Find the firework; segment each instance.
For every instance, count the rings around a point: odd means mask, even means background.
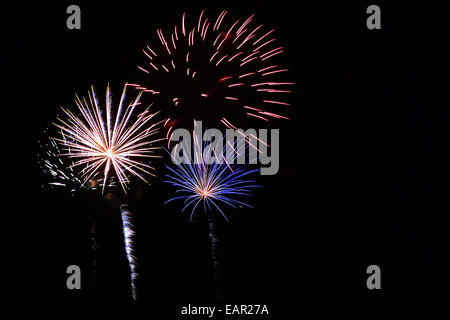
[[[160,147],[154,147],[155,143],[163,139],[152,139],[159,130],[157,126],[161,123],[151,123],[156,113],[149,113],[149,107],[137,114],[137,109],[142,92],[129,104],[125,103],[126,84],[124,87],[117,110],[113,110],[110,88],[108,84],[106,92],[106,102],[101,106],[92,86],[87,98],[80,99],[77,95],[75,101],[79,112],[79,116],[67,109],[62,108],[65,118],[59,118],[55,126],[59,128],[60,138],[52,138],[63,146],[61,156],[71,158],[73,162],[70,168],[78,168],[77,177],[83,183],[97,176],[101,176],[103,187],[110,181],[111,177],[115,177],[125,192],[130,174],[146,181],[145,175],[155,175],[149,171],[154,169],[147,163],[148,159],[158,157],[153,152]]]
[[[48,142],[40,145],[41,152],[38,156],[38,162],[41,170],[48,179],[49,180],[48,185],[51,188],[59,187],[68,189],[73,194],[77,191],[89,188],[90,184],[83,183],[76,175],[73,169],[70,165],[65,164],[60,156],[61,151],[57,143],[53,140],[49,140]]]
[[[183,212],[188,208],[192,208],[190,216],[191,220],[201,202],[205,212],[217,209],[228,222],[228,219],[221,208],[221,204],[235,208],[244,206],[251,207],[249,204],[236,199],[238,197],[252,195],[252,189],[259,186],[254,184],[255,180],[250,180],[246,177],[255,172],[259,172],[259,169],[248,170],[244,167],[229,164],[225,159],[222,163],[213,162],[206,158],[202,151],[195,156],[198,161],[193,164],[189,164],[179,163],[175,169],[167,166],[170,173],[166,175],[167,179],[165,182],[169,183],[177,188],[177,193],[181,193],[182,195],[169,199],[166,203],[179,199],[184,200]],[[217,152],[213,149],[213,153]]]
[[[87,197],[82,197],[89,202],[94,201],[91,192],[97,189],[97,186],[102,182],[94,177],[88,182],[84,183],[81,179],[78,178],[73,168],[62,160],[66,160],[61,155],[61,151],[58,144],[53,139],[48,139],[47,143],[42,143],[40,146],[41,151],[38,155],[38,161],[40,168],[49,181],[46,186],[50,187],[52,190],[56,188],[69,191],[72,196],[89,196]],[[97,268],[97,252],[100,246],[97,241],[97,225],[94,211],[91,214],[91,222],[90,233],[92,261],[92,288],[95,293],[96,288]],[[62,132],[61,135],[64,140],[64,135]],[[112,180],[109,186],[114,184]]]
[[[211,147],[211,152],[204,152],[205,147],[200,148],[197,136],[194,140],[197,147],[194,152],[195,163],[191,164],[178,163],[175,169],[167,166],[170,173],[166,174],[167,179],[166,182],[176,187],[176,192],[182,195],[169,199],[166,203],[176,200],[184,200],[184,204],[182,212],[191,207],[190,219],[192,219],[198,207],[202,206],[207,217],[209,230],[208,234],[210,239],[210,251],[216,283],[216,294],[219,300],[222,300],[220,277],[219,248],[220,244],[214,211],[218,211],[228,222],[229,220],[221,207],[222,205],[234,208],[243,207],[251,207],[250,205],[236,198],[251,196],[254,188],[259,186],[254,184],[255,180],[248,179],[248,176],[259,171],[259,169],[249,170],[244,167],[233,165],[227,162],[226,159],[221,163],[211,161],[212,154],[217,159],[217,150]],[[241,146],[236,146],[237,152],[233,154],[234,158],[245,147],[245,143]]]
[[[262,24],[255,23],[253,14],[246,19],[233,19],[227,10],[223,10],[216,19],[210,19],[203,10],[197,18],[190,18],[184,13],[180,23],[168,32],[157,28],[158,41],[143,48],[143,61],[137,66],[146,78],[140,84],[129,84],[153,95],[154,99],[167,106],[172,119],[186,118],[205,119],[206,115],[215,121],[229,128],[234,127],[233,122],[241,118],[243,114],[262,121],[273,119],[288,119],[285,115],[289,105],[288,96],[292,91],[294,83],[287,80],[288,70],[281,59],[284,49],[278,42],[275,29],[268,29]]]
[[[157,113],[150,113],[149,107],[138,112],[139,101],[142,91],[129,103],[124,102],[127,84],[125,84],[118,106],[114,110],[109,85],[106,90],[106,101],[101,105],[92,86],[87,98],[80,99],[77,95],[75,101],[78,108],[78,115],[68,109],[62,108],[65,118],[59,118],[55,125],[59,130],[60,138],[51,138],[62,146],[62,150],[59,156],[73,161],[69,167],[72,174],[70,178],[84,185],[89,180],[101,179],[104,192],[104,187],[117,180],[125,193],[130,175],[136,176],[146,182],[146,175],[155,176],[151,171],[153,167],[148,164],[149,158],[156,158],[155,151],[160,148],[153,145],[164,139],[155,139],[154,135],[158,133],[160,123],[151,123]],[[132,297],[136,300],[136,290],[135,281],[137,274],[133,245],[134,228],[132,222],[132,215],[126,204],[121,204],[120,209],[123,227],[126,253],[130,268],[131,275]],[[94,260],[97,244],[93,241],[92,245]],[[92,224],[92,233],[95,234],[96,225]]]

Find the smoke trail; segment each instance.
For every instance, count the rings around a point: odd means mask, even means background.
[[[135,236],[132,213],[129,210],[127,204],[121,204],[120,209],[123,227],[124,239],[126,253],[129,264],[130,269],[131,283],[131,290],[133,299],[136,300],[137,297],[135,281],[138,277],[137,268],[137,260],[134,254],[134,234]]]
[[[92,289],[94,294],[96,293],[97,281],[96,283],[97,275],[97,250],[99,246],[97,242],[97,234],[96,236],[97,230],[97,224],[93,217],[92,219],[90,231],[91,233],[91,243],[92,263]]]
[[[220,241],[218,238],[216,224],[213,214],[210,211],[207,215],[209,226],[209,236],[211,243],[210,251],[213,267],[213,271],[216,287],[216,295],[219,301],[222,301],[222,292],[220,276],[221,273],[219,260],[218,257],[218,250],[220,245]]]

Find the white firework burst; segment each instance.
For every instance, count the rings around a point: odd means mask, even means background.
[[[147,183],[146,175],[155,176],[152,172],[153,168],[149,163],[149,158],[161,157],[155,154],[155,150],[161,148],[154,145],[163,138],[155,140],[154,136],[159,132],[159,126],[162,121],[156,123],[152,122],[157,113],[151,113],[148,106],[142,112],[137,112],[142,91],[129,104],[125,104],[126,83],[124,86],[118,107],[114,109],[112,105],[111,91],[108,83],[106,91],[106,101],[101,105],[92,86],[87,98],[80,99],[77,94],[75,101],[78,108],[79,115],[66,108],[62,108],[65,118],[59,117],[54,125],[59,128],[60,138],[51,138],[63,146],[61,156],[69,157],[73,162],[70,168],[78,168],[79,179],[87,181],[100,173],[104,187],[110,178],[115,177],[125,192],[130,174],[138,177]]]

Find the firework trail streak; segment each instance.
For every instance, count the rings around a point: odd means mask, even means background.
[[[218,257],[218,253],[220,246],[220,241],[218,237],[216,223],[212,213],[208,213],[207,215],[209,227],[209,236],[211,243],[210,252],[212,261],[213,271],[216,287],[216,295],[221,302],[222,298],[221,282],[220,278],[221,274],[219,258]]]
[[[127,258],[129,263],[131,280],[131,289],[132,297],[135,301],[137,296],[136,291],[136,286],[135,282],[138,276],[137,269],[137,260],[135,256],[134,249],[134,238],[135,234],[132,214],[128,208],[128,204],[122,204],[120,207],[120,211],[122,220],[124,237],[124,241]]]
[[[92,268],[92,280],[93,292],[96,293],[96,289],[97,283],[96,284],[97,274],[97,254],[99,246],[97,242],[97,224],[94,219],[92,219],[90,231],[91,233],[91,238]]]

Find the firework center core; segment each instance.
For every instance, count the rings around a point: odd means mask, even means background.
[[[115,156],[114,151],[113,153],[112,149],[107,149],[106,152],[107,157],[112,158]]]

